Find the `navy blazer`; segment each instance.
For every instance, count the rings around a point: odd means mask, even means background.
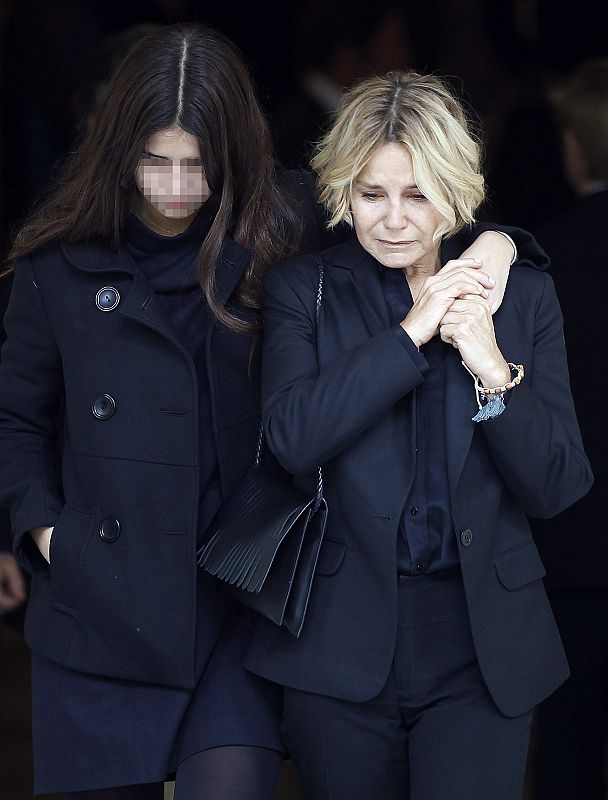
[[[312,256],[296,259],[271,272],[265,285],[262,405],[269,446],[286,469],[296,474],[302,486],[312,490],[316,465],[323,465],[329,516],[303,633],[300,639],[261,619],[245,666],[283,685],[360,702],[376,696],[387,679],[394,651],[397,619],[396,541],[401,513],[413,478],[413,463],[401,399],[424,379],[392,329],[378,270],[371,269],[356,238],[321,254],[326,266],[322,307],[316,334],[314,313],[319,270]],[[542,272],[514,266],[502,305],[494,317],[497,342],[507,360],[525,365],[526,378],[512,393],[505,413],[486,423],[471,422],[477,410],[473,383],[456,350],[450,350],[446,365],[446,425],[448,469],[452,512],[477,658],[491,695],[504,715],[515,716],[533,707],[567,677],[568,667],[541,579],[545,573],[525,515],[553,516],[588,491],[593,478],[582,445],[570,393],[560,311],[551,279]],[[456,256],[452,240],[442,247],[443,261]]]

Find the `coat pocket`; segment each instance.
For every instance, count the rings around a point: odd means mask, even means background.
[[[523,587],[532,582],[545,576],[546,572],[535,544],[531,542],[507,553],[495,561],[495,567],[500,583],[508,590],[512,591]]]
[[[346,547],[344,543],[335,541],[330,539],[324,539],[321,546],[315,572],[322,575],[329,576],[335,574],[341,566],[345,556],[346,551]]]
[[[50,569],[53,606],[70,613],[75,613],[77,606],[77,601],[79,577],[79,565],[83,548],[90,539],[90,534],[94,515],[65,505],[54,527],[50,547]]]

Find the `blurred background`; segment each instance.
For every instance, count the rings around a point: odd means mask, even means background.
[[[599,343],[605,300],[581,321],[580,309],[587,306],[579,287],[584,278],[587,294],[604,297],[608,259],[601,232],[608,219],[608,204],[594,211],[592,232],[585,228],[591,217],[580,205],[590,190],[574,182],[563,159],[564,122],[558,123],[549,98],[577,66],[591,59],[608,57],[608,4],[603,0],[385,0],[357,4],[346,0],[275,0],[254,4],[240,0],[221,3],[192,0],[0,0],[0,256],[4,258],[16,227],[83,130],[92,125],[109,77],[133,41],[155,26],[194,19],[219,29],[241,46],[273,128],[278,156],[286,166],[306,166],[311,144],[330,121],[343,89],[368,74],[409,68],[446,74],[477,116],[484,139],[488,198],[479,217],[529,228],[554,258],[554,269],[566,320],[566,335],[578,343],[571,350],[572,374],[583,383],[602,361],[589,362],[589,340]],[[601,537],[607,525],[591,507],[576,508],[567,520],[535,526],[545,561],[561,561],[567,580],[548,585],[571,660],[581,680],[575,693],[544,723],[538,721],[530,758],[528,800],[606,798],[604,775],[608,705],[607,662],[608,569]],[[4,614],[0,622],[0,798],[26,800],[32,796],[29,720],[29,660],[21,635],[23,608]],[[604,487],[603,454],[593,446],[605,434],[603,416],[585,406],[585,393],[573,386],[583,431],[596,475],[596,498]],[[541,730],[546,741],[561,720],[571,731],[571,741],[539,745]],[[599,100],[597,137],[608,144],[606,83],[603,89],[604,111]],[[278,794],[283,799],[300,797],[288,768]],[[607,196],[608,172],[593,177],[593,192]],[[10,278],[0,280],[0,319],[10,291]],[[577,528],[593,527],[590,543],[580,544]],[[567,612],[568,608],[579,636],[569,644]],[[566,248],[564,233],[571,246],[568,264],[557,267]],[[607,378],[601,376],[592,393],[601,396]],[[580,635],[581,614],[587,620],[587,640]],[[7,549],[8,527],[5,518],[0,527]],[[595,249],[583,254],[595,234]],[[554,776],[540,781],[537,776],[547,771]],[[606,359],[598,343],[597,359]],[[569,776],[557,770],[565,762]]]

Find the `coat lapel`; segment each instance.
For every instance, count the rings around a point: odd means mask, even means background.
[[[136,272],[129,292],[124,300],[117,309],[119,313],[154,330],[178,345],[181,350],[182,346],[179,342],[175,331],[167,315],[164,311],[158,299],[142,275]]]
[[[133,262],[128,253],[122,249],[112,252],[100,245],[92,243],[75,243],[63,242],[61,246],[65,256],[74,267],[88,273],[100,273],[101,287],[104,281],[111,282],[109,276],[102,279],[102,273],[126,273],[134,277],[131,286],[117,309],[118,313],[143,324],[168,338],[181,348],[174,329],[163,310],[160,303],[142,275],[134,267]],[[242,276],[250,258],[249,252],[237,244],[229,237],[225,237],[216,267],[216,290],[218,298],[222,304],[226,303],[233,292]]]
[[[69,242],[61,241],[61,248],[65,256],[71,265],[80,270],[91,273],[118,272],[133,274],[135,270],[132,260],[125,250],[111,251],[102,245],[92,242]]]
[[[145,279],[135,268],[132,260],[126,250],[110,251],[101,245],[87,242],[79,243],[62,242],[61,246],[65,256],[72,265],[78,269],[90,273],[99,273],[100,287],[113,284],[110,273],[125,273],[132,276],[132,283],[116,309],[117,313],[143,324],[171,340],[181,348],[171,324]]]
[[[245,271],[251,257],[249,251],[239,245],[230,237],[226,236],[223,243],[220,255],[216,267],[216,272],[215,276],[217,297],[222,304],[226,303],[236,288]]]

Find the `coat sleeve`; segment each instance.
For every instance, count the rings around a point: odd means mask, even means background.
[[[10,508],[15,554],[25,568],[32,572],[37,551],[27,532],[36,527],[53,526],[63,506],[58,476],[56,419],[63,388],[63,379],[60,355],[51,331],[31,262],[27,257],[16,265],[12,291],[4,322],[7,336],[0,358],[0,504]]]
[[[484,223],[477,223],[458,232],[454,238],[461,243],[461,250],[463,251],[470,246],[481,233],[488,231],[501,231],[508,234],[514,241],[518,251],[517,265],[531,267],[543,271],[550,266],[550,258],[531,233],[521,228],[490,222]]]
[[[591,468],[584,451],[570,389],[562,317],[552,279],[544,274],[544,290],[536,313],[533,361],[522,383],[511,391],[506,410],[497,418],[479,423],[495,464],[506,484],[528,514],[535,517],[547,518],[556,515],[586,494],[593,482]]]
[[[291,264],[289,284],[279,270],[271,270],[266,280],[263,293],[264,339],[262,379],[262,403],[264,423],[269,446],[283,466],[293,474],[309,473],[347,448],[362,433],[423,380],[423,373],[394,330],[390,328],[371,337],[361,344],[342,353],[319,369],[317,353],[315,312],[316,272],[314,266],[305,273]]]

